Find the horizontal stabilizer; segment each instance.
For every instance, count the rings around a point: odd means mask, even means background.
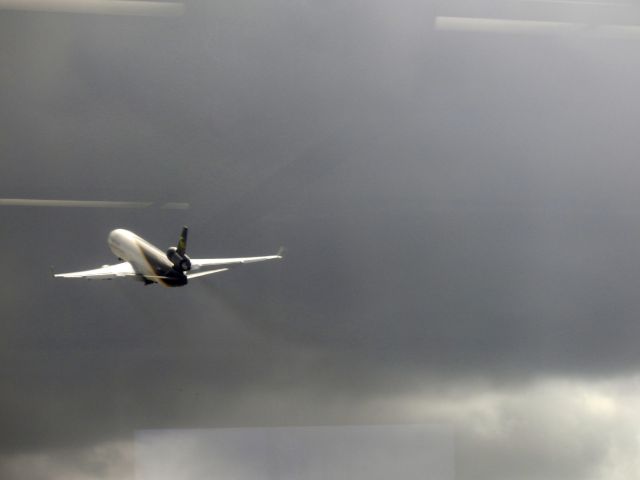
[[[209,271],[194,273],[187,274],[187,279],[191,279],[207,275],[218,273],[229,270],[228,268],[220,268],[222,269],[218,269]]]

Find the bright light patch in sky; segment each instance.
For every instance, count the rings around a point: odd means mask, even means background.
[[[439,16],[435,18],[435,29],[441,31],[451,31],[485,33],[512,34],[557,35],[578,34],[588,36],[607,38],[622,38],[635,39],[640,38],[640,26],[632,25],[592,25],[584,23],[577,23],[553,21],[541,21],[506,19],[490,18],[456,17]]]

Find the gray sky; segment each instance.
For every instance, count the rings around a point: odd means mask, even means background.
[[[597,28],[570,34],[505,34],[434,30],[437,16],[530,18],[538,21],[635,23],[636,7],[562,8],[541,2],[477,3],[473,10],[462,1],[446,12],[434,2],[259,1],[186,2],[183,16],[160,17],[0,11],[0,141],[2,156],[1,197],[155,202],[147,209],[0,207],[0,241],[7,277],[0,292],[0,474],[1,478],[134,479],[133,437],[137,430],[263,426],[439,423],[454,428],[457,479],[628,479],[639,475],[640,315],[640,210],[638,146],[640,63],[637,40],[599,34]],[[113,262],[105,240],[111,228],[129,228],[163,249],[175,243],[182,224],[191,226],[189,252],[194,257],[269,254],[286,245],[285,261],[237,270],[175,290],[120,282],[52,281],[48,265],[69,272]],[[188,201],[189,210],[163,210],[157,204]]]

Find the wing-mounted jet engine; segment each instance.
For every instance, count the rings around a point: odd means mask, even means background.
[[[167,258],[173,263],[175,270],[184,272],[191,270],[191,260],[186,254],[186,248],[188,227],[184,226],[179,239],[177,247],[173,246],[168,249],[166,253]]]

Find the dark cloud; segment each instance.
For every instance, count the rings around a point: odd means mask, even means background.
[[[392,7],[377,3],[254,2],[190,3],[180,18],[143,18],[3,12],[0,17],[3,106],[0,120],[3,166],[0,188],[3,197],[190,202],[190,210],[110,210],[7,208],[0,210],[0,241],[7,278],[0,292],[3,310],[0,326],[0,445],[11,469],[22,464],[16,455],[52,455],[55,448],[79,449],[128,439],[136,429],[261,425],[399,422],[423,420],[401,407],[423,389],[436,392],[468,385],[470,398],[516,388],[550,376],[592,380],[636,374],[639,364],[636,289],[640,207],[637,186],[638,63],[635,42],[579,36],[543,37],[487,35],[433,31],[434,5],[408,1]],[[54,282],[48,275],[49,264],[68,272],[112,262],[105,240],[112,227],[130,228],[162,248],[175,243],[181,224],[191,226],[190,253],[193,257],[266,254],[286,245],[287,258],[279,264],[252,266],[171,290],[117,282]],[[501,446],[462,429],[461,478],[473,477],[467,465],[487,463],[486,476],[510,473],[496,466]],[[544,478],[582,478],[596,466],[577,453],[566,458],[566,469]],[[538,434],[527,428],[518,455],[536,479]],[[517,418],[530,406],[519,402]],[[540,423],[553,421],[540,409]],[[394,394],[386,409],[375,408]]]

